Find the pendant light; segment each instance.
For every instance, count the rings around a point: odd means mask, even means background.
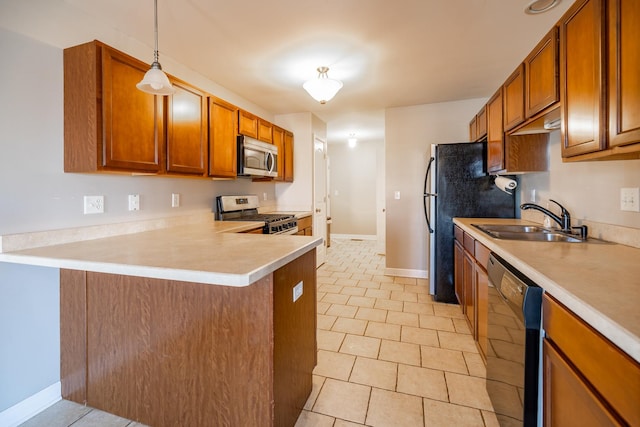
[[[331,100],[342,87],[344,85],[338,80],[330,79],[327,74],[329,67],[317,67],[318,74],[319,73],[317,78],[308,81],[303,84],[303,88],[316,100],[321,104],[325,104],[327,101]]]
[[[145,74],[143,80],[139,82],[136,86],[141,91],[156,95],[172,95],[175,91],[166,74],[162,70],[161,66],[158,60],[159,56],[158,49],[158,29],[157,6],[157,0],[154,0],[154,31],[155,40],[154,61],[151,65],[151,67]]]

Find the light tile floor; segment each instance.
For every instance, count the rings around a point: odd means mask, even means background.
[[[375,254],[375,242],[334,239],[327,251],[327,261],[317,271],[318,287],[318,364],[314,371],[313,390],[295,427],[343,427],[366,426],[376,427],[499,426],[485,389],[485,368],[459,306],[434,302],[428,294],[427,280],[384,276],[384,256]],[[61,401],[24,423],[21,427],[85,427],[141,427],[135,422],[66,401]]]

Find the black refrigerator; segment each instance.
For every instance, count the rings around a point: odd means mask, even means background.
[[[430,291],[436,301],[453,303],[457,301],[454,288],[454,217],[503,218],[515,218],[515,195],[506,193],[494,185],[495,178],[486,173],[486,142],[473,143],[435,144],[431,146],[431,154],[424,181],[424,213],[430,235],[429,275]]]

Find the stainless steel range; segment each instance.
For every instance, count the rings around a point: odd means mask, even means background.
[[[258,213],[259,201],[258,196],[252,195],[247,195],[243,196],[216,196],[216,219],[220,220],[237,221],[251,221],[264,222],[263,230],[263,234],[295,234],[298,232],[297,219],[294,215],[284,214],[262,214]]]

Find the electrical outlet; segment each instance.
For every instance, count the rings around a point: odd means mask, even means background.
[[[171,200],[171,207],[179,207],[180,205],[180,194],[178,193],[172,193]]]
[[[394,199],[396,200],[400,200],[400,191],[395,191],[394,195]]]
[[[263,200],[266,201],[268,200],[268,196],[266,192],[264,192],[263,195]]]
[[[128,196],[128,210],[131,211],[136,211],[140,209],[140,205],[139,196],[138,194],[131,194],[129,195]]]
[[[303,283],[301,280],[293,289],[293,302],[297,301],[302,295],[303,293]]]
[[[620,188],[620,210],[625,211],[629,211],[640,212],[640,188]]]
[[[84,214],[96,214],[104,212],[104,196],[84,196]]]

